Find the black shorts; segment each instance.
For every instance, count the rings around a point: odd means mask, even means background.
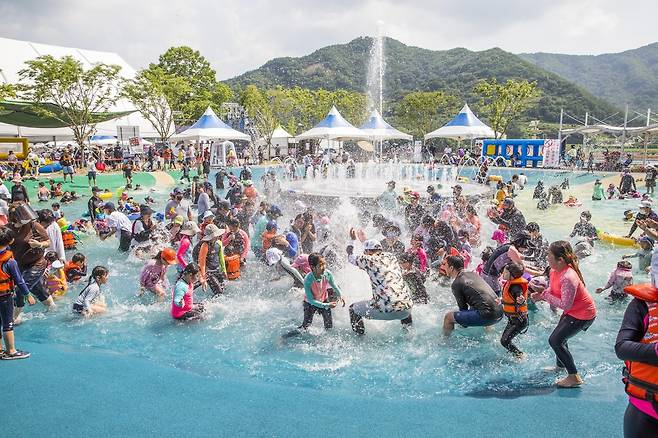
[[[21,273],[26,284],[31,293],[41,302],[46,301],[50,296],[46,288],[44,276],[45,270],[32,267],[33,268],[28,268],[21,272]],[[15,301],[16,307],[22,308],[25,304],[25,295],[16,294]]]
[[[12,295],[11,293],[0,296],[0,321],[2,329],[2,332],[8,332],[13,330],[13,321],[14,305]]]
[[[124,170],[123,173],[124,173],[124,177],[127,178],[132,178],[132,171],[130,170]]]

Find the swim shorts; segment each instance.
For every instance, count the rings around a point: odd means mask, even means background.
[[[494,325],[502,319],[502,314],[501,318],[493,319],[484,319],[477,310],[468,310],[464,311],[458,311],[453,313],[454,318],[456,322],[460,325],[464,327],[479,326],[487,326]]]

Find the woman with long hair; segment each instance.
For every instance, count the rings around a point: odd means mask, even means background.
[[[578,262],[570,243],[566,241],[556,241],[549,246],[548,261],[550,268],[550,278],[549,287],[542,292],[533,293],[532,298],[536,301],[545,300],[551,305],[562,309],[563,313],[556,327],[549,338],[549,344],[556,354],[557,362],[556,369],[567,369],[568,376],[558,381],[557,386],[561,388],[573,388],[582,385],[583,379],[579,374],[568,346],[567,341],[581,331],[586,331],[592,324],[596,316],[596,309],[593,299],[586,289],[584,280],[578,266]]]

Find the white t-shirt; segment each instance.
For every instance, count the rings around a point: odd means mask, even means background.
[[[49,251],[54,251],[57,255],[59,260],[66,261],[66,258],[63,240],[61,230],[59,226],[56,222],[52,222],[46,229],[46,231],[49,237],[50,241],[49,247],[46,249]]]
[[[92,158],[90,158],[87,162],[87,171],[90,172],[96,172],[97,170],[95,166],[96,164],[96,160]]]
[[[121,236],[121,230],[124,230],[130,232],[132,231],[132,223],[128,217],[124,214],[117,211],[113,211],[107,218],[108,226],[110,229],[114,228],[116,232],[116,236],[119,237]]]

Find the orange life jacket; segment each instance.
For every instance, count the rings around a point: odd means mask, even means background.
[[[527,302],[528,280],[522,277],[507,281],[503,288],[502,295],[502,302],[503,312],[508,315],[517,315],[521,313],[527,313],[528,309]],[[512,285],[517,285],[521,286],[523,295],[523,303],[519,304],[510,293],[510,289]]]
[[[625,367],[623,371],[623,381],[625,384],[625,390],[628,395],[651,402],[655,411],[658,412],[658,366],[650,365],[642,362],[634,361],[625,361]],[[645,334],[641,341],[644,344],[654,344],[658,342],[658,302],[647,302],[648,310],[648,326]]]
[[[0,255],[0,297],[8,294],[12,294],[14,290],[14,283],[13,279],[9,273],[5,272],[5,263],[13,257],[13,253],[9,250],[7,250]]]
[[[225,256],[226,273],[228,280],[236,280],[240,278],[240,254],[235,254],[230,256]]]
[[[76,249],[76,242],[75,235],[70,231],[62,231],[62,236],[64,247],[67,250],[72,249]]]
[[[257,193],[256,189],[252,186],[248,186],[243,190],[243,194],[248,198],[253,199],[257,197],[258,196]]]

